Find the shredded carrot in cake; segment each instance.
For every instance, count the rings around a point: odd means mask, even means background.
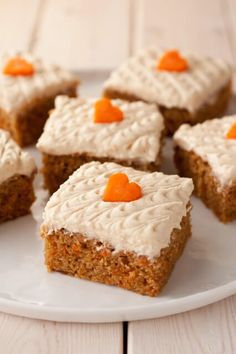
[[[142,193],[141,188],[137,183],[133,182],[129,182],[129,179],[127,175],[123,173],[116,173],[109,177],[109,178],[103,197],[103,201],[108,202],[130,202],[138,199],[142,197]]]
[[[94,106],[95,110],[94,115],[94,122],[97,123],[107,123],[118,122],[123,120],[123,113],[119,108],[119,107],[114,106],[110,100],[111,99],[106,98],[102,98],[96,102]]]
[[[164,53],[163,55],[160,59],[157,65],[157,70],[175,72],[182,72],[188,70],[189,66],[187,60],[181,56],[179,52],[176,50],[172,50]]]
[[[13,57],[15,58],[10,58],[3,69],[3,74],[13,76],[32,76],[34,73],[35,72],[33,64],[29,62],[23,58],[19,57]]]
[[[227,133],[226,138],[229,139],[236,139],[236,121],[231,127]]]

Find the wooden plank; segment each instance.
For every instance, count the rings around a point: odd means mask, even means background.
[[[221,0],[200,0],[196,1],[184,0],[179,1],[173,0],[138,0],[136,4],[136,27],[133,33],[133,39],[135,51],[150,45],[158,45],[171,48],[182,48],[200,55],[209,55],[222,57],[232,62],[232,55],[222,15],[222,8]]]
[[[126,0],[114,1],[116,0],[102,0],[98,1],[88,0],[49,0],[46,5],[43,18],[37,34],[37,42],[35,46],[35,51],[48,60],[57,62],[66,67],[77,70],[102,69],[112,68],[118,64],[128,55],[129,49],[129,2]]]
[[[234,74],[233,87],[234,93],[236,89],[236,35],[236,4],[235,0],[221,0],[221,6],[222,14],[226,31],[230,47],[233,60],[232,64],[234,72],[232,73]],[[235,113],[236,102],[236,98],[234,94],[233,101],[233,108],[232,113]]]
[[[51,353],[62,354],[121,354],[123,349],[123,329],[122,324],[70,324],[28,319],[0,313],[0,353],[9,354],[16,354],[20,353],[29,354],[47,354]]]
[[[16,50],[23,50],[28,49],[31,39],[32,33],[34,30],[35,23],[37,19],[38,10],[40,6],[40,0],[23,0],[19,1],[11,0],[2,0],[0,3],[0,39],[1,51]]]
[[[236,319],[236,295],[220,302],[200,309],[182,314],[154,320],[133,322],[129,323],[128,340],[128,353],[131,354],[169,354],[190,353],[199,354],[236,353],[236,339],[235,335]]]
[[[235,60],[233,62],[235,70],[236,70],[236,4],[235,0],[221,0],[221,5],[222,13],[226,30],[231,49],[233,59]]]

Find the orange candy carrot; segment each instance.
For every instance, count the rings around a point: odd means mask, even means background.
[[[110,176],[103,197],[103,201],[108,202],[130,202],[138,199],[142,197],[142,193],[141,188],[137,183],[133,182],[129,182],[128,176],[126,174],[122,173],[117,173]]]
[[[3,72],[5,75],[16,76],[32,76],[34,73],[35,72],[34,67],[32,64],[23,58],[19,57],[16,57],[9,59],[4,68],[3,67]]]
[[[112,102],[107,98],[102,98],[95,103],[94,108],[95,106],[94,118],[94,122],[97,123],[107,123],[118,122],[123,120],[123,112],[117,107],[112,105]]]
[[[227,139],[236,139],[236,121],[231,127],[227,133],[226,136]]]
[[[188,70],[189,67],[188,64],[187,60],[180,55],[180,54],[177,50],[173,50],[171,51],[167,51],[160,59],[157,65],[157,70],[175,72],[182,72]]]

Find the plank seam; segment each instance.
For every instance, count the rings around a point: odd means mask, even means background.
[[[128,343],[128,322],[123,322],[123,354],[127,354],[128,352],[128,347],[127,349]]]
[[[129,0],[129,8],[128,6],[129,12],[128,16],[129,24],[129,29],[128,36],[129,34],[128,45],[128,54],[129,56],[133,54],[134,40],[133,36],[135,28],[135,13],[134,9],[135,3],[134,5],[134,0]]]
[[[140,0],[130,0],[129,3],[129,51],[129,55],[133,55],[134,54],[139,50],[141,37],[142,33],[141,34],[142,22],[141,24],[142,16],[142,4]]]
[[[229,0],[220,0],[220,5],[222,13],[223,21],[226,33],[226,36],[228,40],[229,44],[229,46],[233,62],[235,62],[236,60],[236,56],[235,51],[236,53],[236,48],[235,44],[236,38],[234,38],[234,34],[232,20],[230,14],[230,7]],[[235,65],[234,67],[234,73],[235,71]]]
[[[39,3],[35,20],[32,30],[31,35],[29,40],[28,49],[31,52],[33,52],[36,46],[38,37],[37,35],[40,27],[42,23],[44,12],[45,14],[46,3],[48,2],[45,0],[40,0]]]

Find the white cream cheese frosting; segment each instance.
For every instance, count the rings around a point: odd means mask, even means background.
[[[182,53],[189,63],[189,70],[179,73],[163,71],[159,71],[156,69],[158,61],[165,51],[152,48],[142,52],[138,55],[130,58],[123,63],[120,67],[113,71],[108,79],[104,84],[104,88],[114,90],[136,96],[145,101],[152,102],[162,105],[168,108],[178,108],[186,109],[192,113],[213,98],[215,94],[228,83],[231,77],[231,71],[230,67],[225,61],[214,58],[199,58],[193,55]]]
[[[21,175],[30,176],[36,167],[33,157],[28,153],[23,151],[15,142],[10,136],[8,132],[0,129],[0,183],[4,182],[11,177],[15,175]]]
[[[189,125],[185,124],[180,127],[174,135],[174,141],[176,145],[187,151],[192,151],[198,155],[209,164],[212,170],[212,174],[216,177],[222,187],[229,185],[236,181],[236,139],[227,139],[226,135],[233,123],[236,123],[236,115],[206,121],[202,124],[198,124],[192,127]]]
[[[28,103],[33,99],[53,95],[61,89],[65,89],[73,82],[78,82],[78,78],[68,71],[57,66],[43,63],[42,60],[28,53],[8,53],[2,55],[0,58],[0,108],[9,114],[18,111],[23,106]],[[31,76],[12,76],[3,74],[3,69],[8,60],[17,55],[19,55],[34,65],[35,73]]]
[[[42,227],[49,234],[54,230],[64,229],[69,233],[79,233],[89,238],[100,240],[101,242],[108,243],[113,246],[116,252],[122,250],[133,251],[140,255],[145,255],[152,258],[159,255],[161,250],[169,245],[171,234],[174,228],[180,228],[182,217],[186,215],[188,211],[187,205],[193,190],[192,180],[188,178],[181,178],[176,175],[166,175],[157,172],[153,173],[142,172],[113,163],[92,162],[84,165],[74,172],[66,182],[52,195],[45,208]],[[141,186],[143,196],[139,199],[132,202],[103,202],[102,198],[109,176],[118,172],[126,173],[130,181],[134,181]]]
[[[94,109],[94,103],[98,100],[93,98],[70,98],[66,96],[58,96],[55,101],[55,109],[51,114],[44,127],[44,131],[37,144],[37,148],[42,152],[54,155],[65,155],[77,153],[85,153],[99,157],[112,157],[118,159],[132,159],[147,162],[154,162],[159,152],[161,143],[161,135],[164,128],[164,123],[163,118],[157,109],[155,104],[149,104],[139,101],[131,103],[121,100],[112,100],[112,104],[120,108],[125,118],[120,122],[100,124],[93,121]]]

